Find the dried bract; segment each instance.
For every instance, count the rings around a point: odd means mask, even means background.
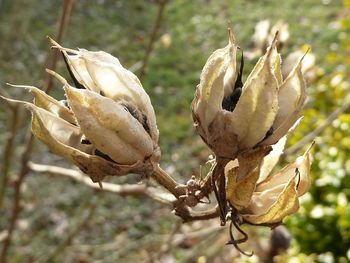
[[[297,158],[295,162],[291,163],[275,174],[270,173],[283,149],[284,142],[282,142],[268,155],[265,157],[259,167],[252,172],[242,181],[237,181],[239,167],[235,166],[226,170],[227,184],[226,192],[228,201],[241,217],[247,222],[253,224],[260,224],[269,225],[279,223],[287,216],[297,211],[299,207],[299,203],[298,198],[306,193],[310,186],[310,180],[309,176],[311,163],[311,157],[309,152],[311,147],[306,151],[304,155]]]

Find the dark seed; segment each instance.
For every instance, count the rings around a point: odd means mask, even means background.
[[[224,97],[222,104],[222,108],[228,111],[232,112],[235,108],[241,95],[242,91],[243,84],[242,80],[242,76],[243,72],[244,64],[243,49],[242,51],[240,65],[240,69],[238,73],[237,78],[235,82],[233,92],[228,96]]]
[[[106,160],[112,162],[116,162],[113,160],[107,155],[100,151],[96,149],[94,153],[95,155],[100,157]]]
[[[131,115],[140,122],[141,122],[141,117],[139,113],[136,108],[129,104],[122,104]]]
[[[275,129],[271,126],[269,130],[267,132],[264,138],[265,139],[273,134],[274,130]]]
[[[143,114],[143,116],[142,114],[143,118],[142,125],[146,132],[150,135],[150,128],[148,124],[148,120],[147,116]]]
[[[81,89],[85,89],[85,87],[81,84],[79,82],[75,77],[68,63],[67,59],[63,53],[64,52],[61,52],[63,56],[64,60],[65,63],[70,76],[72,79],[76,88]]]
[[[129,104],[122,104],[131,115],[140,122],[147,133],[150,134],[150,128],[148,124],[148,119],[146,115],[141,113],[141,112],[136,109],[136,108]]]
[[[92,143],[87,139],[82,139],[81,142],[81,144],[89,145]]]
[[[234,89],[230,96],[224,97],[222,104],[222,108],[228,111],[232,112],[236,106],[237,103],[241,95],[242,91],[241,87],[236,89]]]

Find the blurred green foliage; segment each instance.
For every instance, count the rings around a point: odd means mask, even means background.
[[[300,251],[305,254],[322,254],[326,252],[331,252],[331,254],[325,254],[327,258],[335,258],[336,262],[348,262],[350,251],[350,174],[350,166],[349,159],[350,153],[349,134],[350,116],[348,109],[324,131],[316,140],[316,145],[314,151],[314,162],[312,168],[313,187],[302,203],[299,213],[288,219],[288,225],[299,243]],[[338,107],[344,104],[349,104],[350,74],[350,1],[344,1],[343,8],[337,14],[336,18],[329,23],[334,29],[333,38],[329,39],[327,53],[320,62],[325,63],[326,74],[310,89],[310,96],[312,100],[312,106],[305,111],[305,118],[300,128],[306,131],[314,128],[320,125],[330,112],[334,111]],[[303,134],[295,134],[290,143],[295,143]],[[320,257],[317,261],[326,262]]]
[[[303,121],[289,141],[290,146],[322,124],[330,112],[345,103],[349,103],[350,61],[350,1],[328,0],[285,1],[203,0],[188,1],[182,0],[169,0],[145,77],[142,81],[154,104],[161,136],[162,162],[164,167],[172,171],[179,181],[185,182],[193,172],[199,174],[199,167],[210,153],[194,132],[190,112],[190,105],[203,65],[211,52],[227,44],[227,23],[231,21],[239,46],[249,50],[255,25],[259,20],[270,19],[273,23],[280,19],[289,23],[291,37],[282,53],[282,58],[306,44],[310,45],[317,58],[317,65],[324,69],[324,75],[308,89],[310,98]],[[299,262],[326,262],[350,260],[350,139],[349,135],[350,115],[349,110],[329,126],[316,140],[312,170],[313,185],[310,193],[303,199],[300,211],[287,220],[287,225],[295,238],[295,242],[289,253],[281,262],[295,259]],[[96,259],[106,262],[134,262],[142,257],[143,250],[157,251],[162,241],[161,236],[170,232],[175,222],[175,218],[168,208],[164,208],[150,200],[117,197],[109,194],[100,194],[97,199],[98,205],[96,213],[85,230],[76,237],[76,241],[56,262],[72,262],[81,259]],[[0,78],[1,92],[13,97],[30,100],[30,96],[21,90],[6,87],[5,82],[42,86],[45,75],[44,65],[49,46],[46,35],[55,36],[62,1],[14,0],[2,0],[0,4]],[[126,67],[137,68],[142,59],[157,12],[156,1],[134,0],[95,0],[91,1],[76,1],[71,21],[63,45],[70,47],[80,47],[92,50],[104,50],[117,56]],[[10,253],[13,262],[36,259],[49,253],[75,223],[74,219],[82,213],[94,194],[92,190],[64,179],[56,179],[30,174],[24,186],[23,209]],[[41,163],[53,163],[64,166],[69,165],[55,155],[47,156],[47,148],[37,143],[33,159]],[[11,121],[11,113],[1,106],[0,117],[0,141],[3,146]],[[6,200],[0,219],[0,229],[7,227],[13,192],[9,186],[6,196]],[[21,152],[25,129],[20,129],[16,137],[16,149],[12,164],[11,174],[12,179],[18,168],[17,158]],[[100,244],[117,241],[122,235],[126,235],[121,247],[109,249]],[[188,259],[188,250],[177,248],[175,255],[179,261]],[[109,179],[114,182],[138,182],[134,176],[123,179]],[[51,95],[64,98],[57,82]],[[246,61],[245,78],[255,62]],[[58,72],[68,77],[61,61]],[[23,111],[22,118],[26,118],[30,115]],[[288,156],[287,160],[292,160],[296,156]]]

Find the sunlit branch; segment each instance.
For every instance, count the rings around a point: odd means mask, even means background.
[[[146,184],[125,184],[121,185],[112,183],[104,182],[102,184],[102,189],[97,183],[93,183],[90,178],[79,171],[60,167],[48,165],[38,164],[30,162],[29,161],[28,165],[31,170],[35,172],[46,174],[54,176],[64,176],[74,180],[94,189],[98,191],[110,192],[122,196],[146,196],[158,201],[169,206],[173,200],[173,197],[169,194],[154,187],[147,186]]]

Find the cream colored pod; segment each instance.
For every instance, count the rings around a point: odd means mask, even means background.
[[[217,50],[211,55],[204,66],[192,105],[193,120],[197,131],[207,145],[211,148],[218,158],[234,160],[238,158],[239,163],[242,159],[254,161],[249,164],[253,169],[270,150],[272,145],[278,142],[302,116],[302,109],[306,99],[305,84],[301,70],[301,58],[289,74],[287,78],[283,79],[281,71],[281,58],[276,48],[277,40],[277,34],[263,57],[261,57],[243,85],[241,78],[241,72],[237,72],[236,59],[237,46],[230,30],[229,44],[225,48]],[[243,178],[249,171],[241,172],[239,179]]]
[[[77,51],[64,48],[51,40],[55,47],[62,51],[67,67],[76,87],[72,87],[65,79],[56,73],[49,70],[47,71],[56,77],[63,83],[68,105],[64,105],[35,87],[23,86],[31,91],[35,98],[34,104],[24,102],[33,115],[32,126],[33,134],[48,146],[53,152],[70,160],[91,177],[94,182],[98,182],[108,175],[121,175],[132,172],[148,176],[152,171],[154,162],[159,162],[160,152],[158,145],[158,133],[154,111],[149,97],[136,76],[121,65],[118,59],[107,53],[101,51],[95,52],[84,50]]]

